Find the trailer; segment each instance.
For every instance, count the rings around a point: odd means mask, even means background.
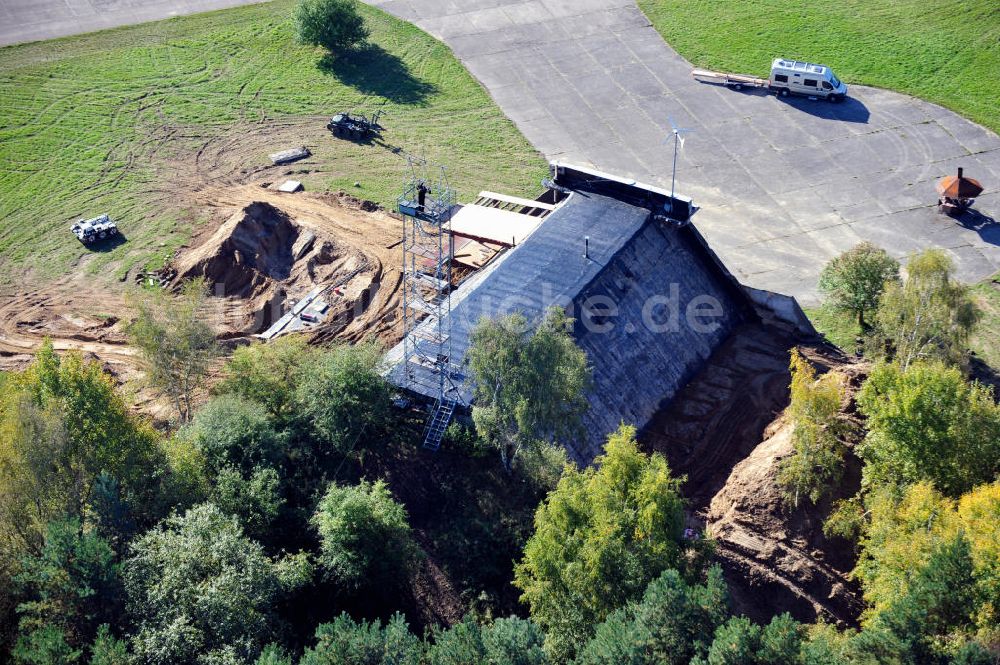
[[[692,77],[700,82],[721,85],[738,90],[744,88],[763,88],[780,96],[799,95],[815,99],[826,99],[832,102],[839,102],[847,98],[848,86],[838,79],[828,66],[801,61],[776,58],[772,64],[769,78],[761,78],[750,75],[696,69],[692,71]]]
[[[744,87],[755,88],[766,88],[770,85],[768,79],[761,78],[748,75],[731,73],[719,72],[708,70],[696,69],[692,71],[692,77],[700,82],[724,85],[730,88],[739,90]]]

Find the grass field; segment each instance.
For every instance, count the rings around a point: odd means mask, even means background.
[[[970,343],[971,348],[982,360],[1000,374],[1000,272],[991,278],[976,285],[972,288],[972,295],[982,313],[982,317],[976,333]]]
[[[132,265],[158,264],[208,215],[161,186],[178,172],[192,167],[198,150],[220,135],[235,143],[266,128],[299,125],[320,128],[313,150],[323,165],[312,174],[296,175],[311,189],[342,190],[389,205],[402,185],[406,150],[448,165],[451,183],[466,200],[484,188],[523,195],[537,193],[545,163],[445,46],[413,26],[367,6],[363,9],[372,32],[371,46],[335,60],[293,41],[292,1],[283,1],[129,27],[0,50],[0,283],[12,283],[27,274],[43,280],[64,274],[87,253],[67,231],[72,219],[108,212],[118,220],[128,241],[86,260],[87,272],[122,276]],[[385,145],[360,145],[325,134],[323,117],[342,110],[371,111],[384,104]],[[250,151],[239,156],[249,168],[266,166],[268,153],[291,146],[275,140],[252,143]]]
[[[944,105],[1000,133],[1000,8],[995,0],[895,0],[886,3],[867,0],[834,0],[823,2],[780,2],[776,0],[638,0],[638,4],[670,45],[695,65],[766,76],[773,57],[789,57],[827,64],[845,81],[893,89]]]

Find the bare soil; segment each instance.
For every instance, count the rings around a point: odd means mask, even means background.
[[[372,205],[342,194],[308,193],[285,194],[255,184],[206,187],[193,193],[199,206],[212,212],[211,234],[203,233],[194,246],[180,249],[169,270],[180,278],[206,276],[217,305],[210,315],[223,339],[244,336],[265,330],[287,300],[302,296],[315,284],[341,284],[337,294],[330,294],[331,314],[310,332],[312,341],[351,340],[374,336],[391,345],[401,335],[398,256],[399,222],[382,211],[369,211]],[[123,322],[128,317],[123,286],[88,277],[79,270],[63,279],[28,290],[11,288],[0,295],[0,370],[22,369],[47,336],[59,351],[72,349],[92,354],[123,380],[141,375],[135,352],[127,346]]]
[[[781,325],[753,323],[741,327],[719,348],[706,365],[640,435],[645,448],[665,454],[675,474],[687,476],[683,491],[689,502],[691,525],[704,528],[716,543],[717,559],[724,569],[735,611],[763,622],[786,610],[802,622],[822,619],[840,625],[855,625],[861,609],[860,594],[847,575],[855,563],[852,544],[823,536],[822,525],[831,510],[830,498],[816,506],[803,504],[793,511],[784,503],[777,477],[780,461],[791,453],[791,428],[782,414],[789,403],[789,350],[796,346],[821,372],[836,369],[850,376],[853,389],[859,385],[865,369],[834,348],[811,340],[803,340]],[[844,478],[833,499],[854,495],[860,483],[860,464],[850,454]]]

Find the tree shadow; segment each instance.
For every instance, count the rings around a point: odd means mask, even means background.
[[[994,218],[974,209],[971,208],[954,217],[959,224],[963,227],[977,232],[983,241],[991,244],[1000,246],[1000,224]]]
[[[377,45],[368,43],[338,54],[325,54],[317,64],[317,68],[364,94],[378,96],[397,104],[418,105],[426,104],[427,97],[439,90],[437,86],[414,76],[403,60]]]
[[[976,380],[985,385],[994,387],[994,395],[1000,397],[1000,373],[976,355],[970,357],[970,378]]]

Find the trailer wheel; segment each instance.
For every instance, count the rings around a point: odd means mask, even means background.
[[[742,88],[742,84],[738,83],[737,83],[733,85],[733,89],[737,90],[741,90]]]

